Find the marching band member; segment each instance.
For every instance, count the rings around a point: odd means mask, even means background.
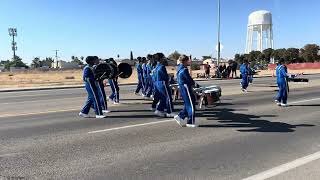
[[[142,61],[141,57],[139,57],[137,58],[138,62],[136,65],[138,79],[138,83],[135,93],[137,95],[139,95],[140,90],[142,90],[142,95],[144,95],[144,83],[143,76]]]
[[[157,115],[161,117],[173,117],[176,115],[174,114],[173,113],[173,108],[171,90],[169,87],[169,78],[165,65],[166,59],[165,59],[163,54],[161,53],[157,53],[155,59],[159,62],[156,67],[155,72],[155,89],[156,93],[158,93],[160,100],[160,102],[155,113]],[[165,114],[164,109],[166,109],[166,113]]]
[[[179,57],[179,61],[180,63],[178,67],[177,74],[177,79],[180,90],[181,96],[184,102],[184,107],[180,112],[179,114],[174,117],[174,118],[181,127],[184,123],[184,119],[187,117],[188,118],[186,126],[189,127],[198,127],[195,123],[195,110],[196,98],[193,92],[192,86],[196,85],[189,73],[187,66],[189,61],[189,57],[184,55],[183,55]]]
[[[287,77],[288,77],[287,73],[287,69],[284,64],[284,60],[282,59],[281,59],[278,64],[277,68],[276,69],[277,82],[279,90],[275,100],[278,106],[287,107],[288,88]]]
[[[102,112],[105,113],[109,113],[110,111],[108,110],[107,101],[106,95],[104,87],[105,87],[104,81],[100,79],[97,79],[95,83],[96,83],[96,85],[98,92],[98,96],[101,104]],[[95,63],[96,65],[100,63],[99,57],[95,56],[94,57],[96,61]]]
[[[152,55],[148,54],[147,57],[148,63],[147,61],[146,68],[146,82],[145,84],[147,88],[146,89],[145,93],[147,98],[150,98],[153,93],[152,90],[153,92],[153,87],[152,78],[151,76],[153,67],[152,66]]]
[[[157,54],[154,54],[152,58],[153,58],[152,60],[151,67],[152,71],[151,69],[151,82],[152,84],[151,89],[152,87],[151,91],[152,93],[151,97],[153,97],[152,107],[151,109],[152,111],[156,111],[158,105],[160,100],[160,95],[158,91],[156,91],[156,86],[155,88],[156,80],[156,76],[155,78],[157,64],[160,63],[156,60]]]
[[[114,103],[112,104],[118,105],[119,103],[119,90],[118,81],[118,77],[117,77],[113,79],[108,79],[108,82],[111,88],[112,93],[111,94],[108,98],[108,100],[110,100]],[[115,60],[112,58],[109,59],[110,63],[111,62]]]
[[[147,99],[147,93],[149,86],[148,78],[147,65],[147,59],[144,57],[142,57],[142,66],[144,86],[143,93],[144,91],[143,97],[146,97]]]
[[[88,56],[86,59],[86,63],[89,64],[84,68],[83,73],[83,80],[85,83],[85,88],[88,94],[87,100],[86,101],[80,113],[79,112],[79,116],[86,118],[87,118],[91,117],[89,115],[90,108],[93,107],[95,111],[96,115],[96,118],[104,118],[107,116],[104,116],[102,110],[100,101],[99,96],[98,89],[96,85],[95,80],[93,69],[93,67],[96,61],[96,57],[92,56]]]
[[[243,92],[247,92],[247,89],[249,85],[249,75],[248,64],[248,60],[245,60],[243,64],[240,66],[240,70],[242,77],[241,85],[241,89]]]

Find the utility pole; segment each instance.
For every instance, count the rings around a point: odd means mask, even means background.
[[[60,50],[55,50],[54,49],[55,53],[56,62],[58,62],[58,51]]]
[[[218,0],[218,39],[217,37],[218,41],[218,46],[217,44],[218,48],[217,47],[218,51],[217,49],[218,52],[217,63],[217,66],[219,66],[220,58],[220,51],[221,53],[220,44],[220,0]]]
[[[54,68],[57,68],[58,64],[58,57],[59,59],[58,55],[58,51],[60,50],[52,50],[55,51],[55,56],[56,62],[54,62]]]
[[[12,36],[12,44],[13,56],[13,60],[17,59],[16,58],[16,54],[17,46],[15,40],[15,36],[17,36],[17,29],[15,28],[10,28],[8,29],[9,35],[10,36]]]

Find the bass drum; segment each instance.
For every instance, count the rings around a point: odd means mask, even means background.
[[[102,63],[98,64],[98,65],[94,67],[94,76],[96,80],[99,80],[108,79],[115,74],[115,70],[114,67],[113,67],[109,64],[105,63]]]
[[[123,79],[128,78],[132,75],[132,70],[131,66],[127,63],[120,63],[118,67],[118,71],[119,75],[117,75],[121,78],[125,78]]]

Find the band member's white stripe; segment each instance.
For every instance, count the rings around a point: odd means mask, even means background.
[[[190,102],[192,110],[192,117],[191,115],[192,120],[191,118],[193,124],[195,124],[194,113],[194,108],[190,93],[188,88],[187,84],[184,84],[185,89],[186,87],[187,92]]]
[[[99,87],[100,91],[103,101],[105,109],[106,110],[107,110],[107,106],[103,93],[102,89],[99,82],[97,84]]]
[[[115,102],[118,102],[119,100],[119,98],[117,94],[118,94],[118,92],[115,86],[114,79],[110,80],[112,81],[114,92],[115,90],[115,100],[116,98]]]
[[[97,111],[98,115],[102,115],[100,113],[100,109],[98,102],[96,97],[95,92],[92,87],[90,82],[88,82],[91,89],[93,93],[96,104],[97,110],[99,111],[98,113]]]
[[[166,82],[164,80],[163,83],[167,96],[167,99],[169,100],[167,100],[169,103],[170,112],[172,113],[172,105],[168,91],[166,86]]]

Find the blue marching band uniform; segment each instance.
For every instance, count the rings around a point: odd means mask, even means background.
[[[287,70],[283,64],[279,63],[276,68],[277,83],[279,90],[275,100],[277,104],[277,105],[285,107],[287,106],[287,101],[289,86],[288,88],[287,77]]]
[[[111,94],[108,98],[110,100],[115,104],[119,104],[119,90],[118,81],[118,77],[114,79],[109,79],[108,82],[111,88],[112,93]]]
[[[163,64],[159,63],[158,63],[155,69],[154,73],[154,77],[155,97],[156,95],[158,99],[159,97],[159,104],[156,108],[155,114],[162,117],[174,117],[173,111],[172,94],[171,89],[169,86],[169,76],[167,72],[166,68]],[[166,108],[166,114],[164,111]]]
[[[188,117],[187,124],[187,126],[190,126],[195,125],[195,110],[196,98],[193,92],[192,86],[196,85],[195,84],[195,83],[191,77],[187,68],[182,64],[181,63],[178,67],[177,75],[177,79],[180,90],[181,96],[184,102],[184,108],[180,111],[179,115],[174,118],[179,122],[179,121],[183,121],[186,117]]]
[[[140,63],[142,62],[140,62],[136,64],[136,68],[138,77],[138,83],[135,93],[138,94],[139,94],[140,90],[142,91],[142,95],[144,95],[144,90],[145,88],[144,83],[143,72],[142,65]]]
[[[173,113],[174,109],[172,99],[172,91],[169,85],[169,77],[165,65],[157,61],[155,68],[153,63],[149,62],[141,67],[141,62],[136,65],[138,76],[138,85],[136,91],[138,94],[141,89],[144,96],[153,97],[152,109],[157,116],[164,117],[173,117],[181,125],[187,117],[186,127],[196,127],[195,122],[196,98],[192,88],[195,84],[186,66],[187,66],[182,59],[183,63],[179,64],[176,76],[184,106],[177,116]],[[102,80],[95,79],[94,74],[94,63],[89,63],[83,70],[83,79],[88,96],[79,115],[86,118],[89,117],[89,112],[91,108],[93,108],[97,118],[103,118],[105,117],[104,113],[109,113],[108,109],[106,99],[110,99],[115,103],[119,103],[119,88],[117,79],[109,79],[108,81],[112,91],[112,94],[107,98],[104,88],[104,84]],[[287,78],[288,76],[286,67],[280,62],[277,66],[276,71],[277,79],[277,83],[279,90],[275,100],[279,106],[287,106],[288,88]],[[245,93],[249,83],[249,75],[251,75],[248,65],[245,61],[240,67],[240,71],[242,75],[241,86],[242,89]]]
[[[87,100],[86,100],[82,109],[80,113],[78,114],[81,116],[87,118],[90,116],[88,115],[91,107],[93,107],[96,114],[96,118],[104,118],[102,105],[101,104],[101,96],[99,92],[100,86],[98,85],[97,87],[97,83],[94,77],[93,69],[93,65],[88,65],[84,68],[83,73],[83,80],[85,84],[85,88],[88,94]]]
[[[241,89],[243,92],[247,92],[247,89],[249,85],[249,75],[250,73],[247,63],[243,63],[240,67],[240,72],[242,77],[241,84]]]

